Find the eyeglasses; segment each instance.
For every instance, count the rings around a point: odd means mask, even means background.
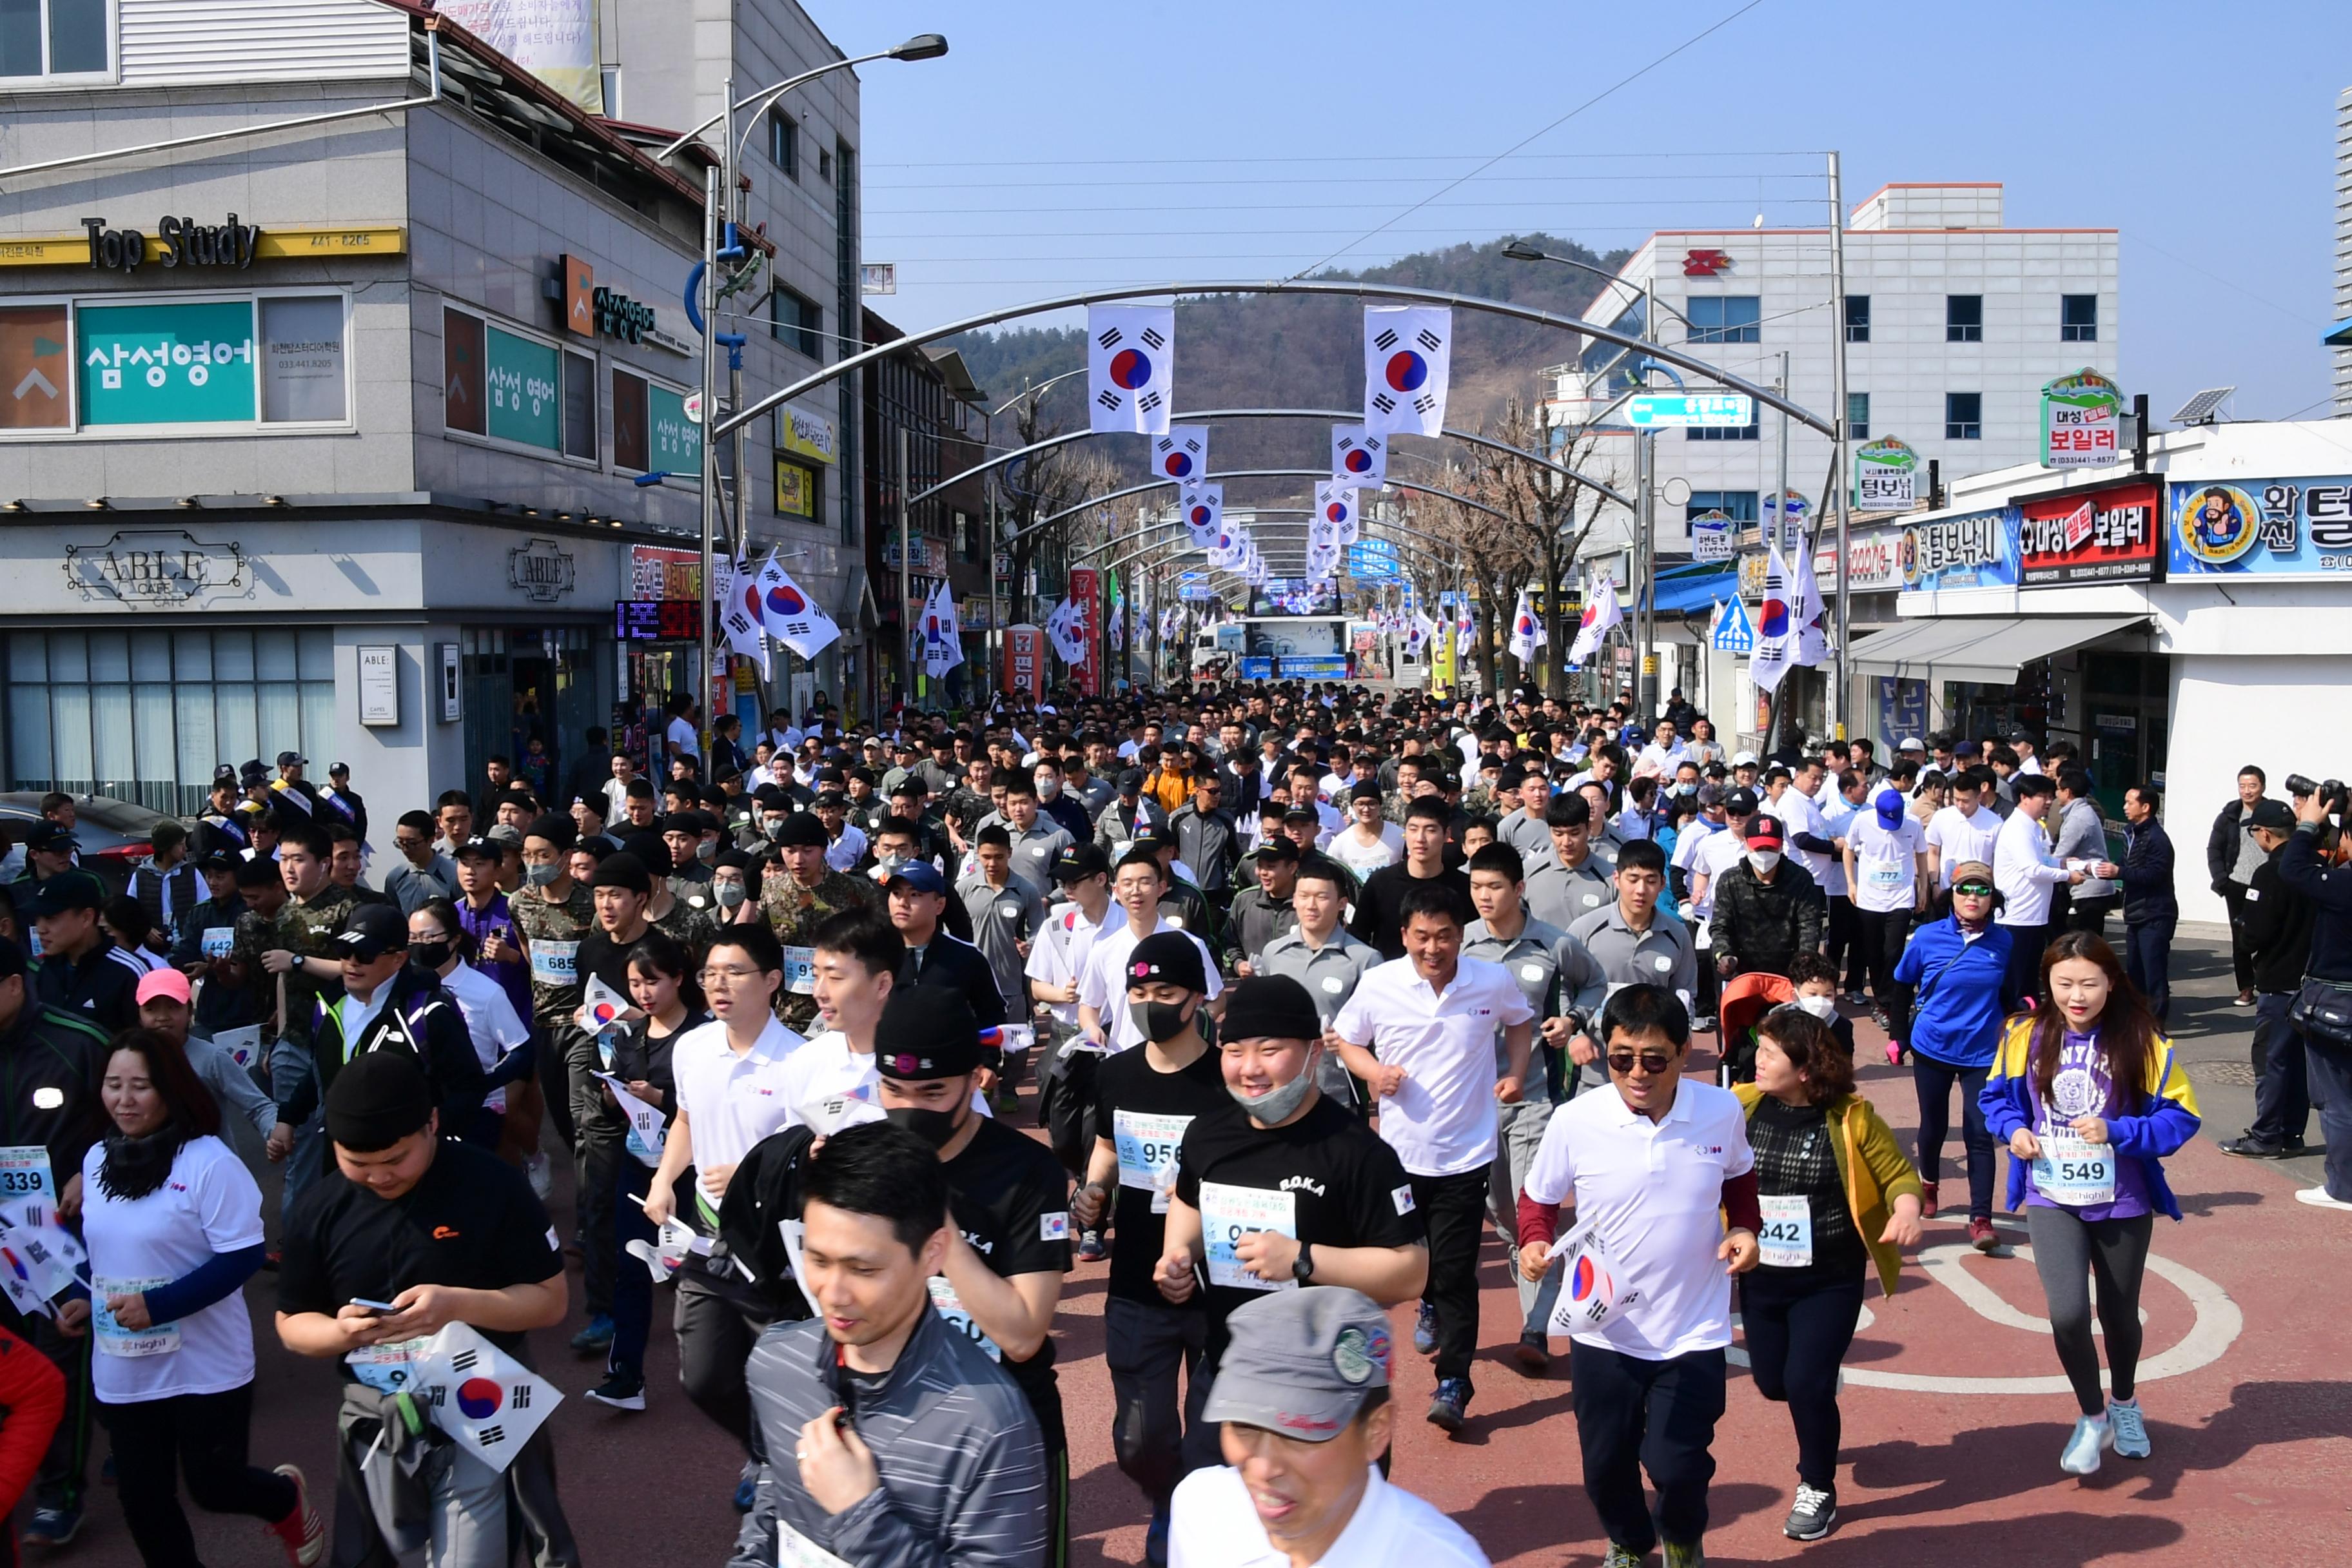
[[[1990,897],[1995,891],[1991,886],[1981,882],[1972,881],[1965,884],[1956,884],[1953,889],[1955,895],[1976,897]]]
[[[1620,1075],[1632,1076],[1637,1063],[1644,1076],[1660,1076],[1673,1065],[1673,1058],[1664,1054],[1645,1052],[1638,1055],[1632,1053],[1612,1053],[1606,1058],[1610,1071]]]
[[[700,970],[697,977],[701,984],[708,985],[721,978],[736,981],[749,980],[756,977],[762,972],[751,967],[730,966],[723,968],[718,967],[707,967]]]

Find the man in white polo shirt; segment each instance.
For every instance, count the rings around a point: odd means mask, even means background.
[[[1486,1568],[1489,1561],[1468,1533],[1427,1502],[1388,1483],[1377,1465],[1393,1436],[1393,1413],[1389,1402],[1393,1351],[1385,1315],[1370,1298],[1345,1287],[1312,1286],[1265,1295],[1235,1310],[1228,1320],[1231,1340],[1202,1417],[1221,1424],[1220,1443],[1226,1464],[1195,1470],[1175,1490],[1167,1563],[1171,1568],[1288,1568],[1302,1562],[1360,1568]]]
[[[1518,1235],[1522,1274],[1539,1279],[1552,1265],[1559,1208],[1572,1206],[1578,1225],[1558,1249],[1571,1276],[1561,1287],[1562,1307],[1581,1321],[1570,1335],[1570,1372],[1586,1490],[1610,1540],[1602,1568],[1637,1568],[1663,1536],[1667,1568],[1703,1564],[1713,1428],[1725,1410],[1727,1349],[1730,1342],[1730,1279],[1758,1262],[1759,1193],[1742,1108],[1729,1091],[1684,1078],[1690,1026],[1687,1009],[1669,990],[1639,984],[1614,992],[1603,1010],[1604,1057],[1613,1089],[1581,1095],[1556,1110],[1519,1199]],[[1660,1495],[1654,1523],[1642,1487],[1643,1467]]]
[[[783,956],[776,936],[765,923],[721,926],[713,938],[699,977],[715,1020],[688,1032],[673,1048],[672,1068],[677,1096],[677,1114],[643,1205],[647,1220],[658,1227],[677,1208],[679,1179],[693,1171],[690,1202],[677,1217],[703,1237],[717,1237],[719,1205],[736,1167],[754,1145],[791,1122],[793,1105],[788,1058],[806,1042],[773,1016],[773,997],[782,983]],[[674,1316],[683,1386],[698,1407],[752,1451],[751,1411],[743,1369],[754,1342],[772,1315],[764,1300],[728,1267],[698,1248],[679,1271]],[[748,1509],[749,1481],[756,1478],[756,1465],[748,1465],[738,1502]]]
[[[1116,868],[1113,889],[1123,919],[1115,923],[1107,917],[1087,952],[1085,970],[1079,980],[1079,1020],[1082,1032],[1114,1054],[1140,1044],[1145,1037],[1127,1002],[1126,960],[1144,937],[1181,928],[1160,914],[1160,901],[1169,887],[1167,874],[1151,850],[1140,847],[1129,850]],[[1198,937],[1184,931],[1201,952],[1207,984],[1206,997],[1213,1004],[1223,991],[1216,962]],[[1220,1005],[1209,1008],[1213,1015],[1223,1011]]]
[[[1399,896],[1397,908],[1406,955],[1366,973],[1330,1026],[1339,1053],[1350,1072],[1368,1085],[1379,1103],[1381,1137],[1394,1149],[1411,1181],[1412,1201],[1427,1226],[1431,1264],[1415,1334],[1415,1349],[1436,1355],[1437,1391],[1426,1418],[1448,1432],[1459,1431],[1473,1391],[1469,1374],[1478,1340],[1476,1257],[1484,1220],[1487,1175],[1497,1144],[1497,1102],[1519,1103],[1532,1045],[1534,1015],[1510,973],[1497,963],[1461,955],[1463,933],[1473,915],[1458,888],[1441,878],[1412,880]],[[1505,1070],[1498,1078],[1494,1039],[1503,1036]]]

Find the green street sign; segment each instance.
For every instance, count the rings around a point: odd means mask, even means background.
[[[75,314],[82,424],[89,426],[247,423],[257,419],[257,384],[253,303],[249,300],[82,307]]]
[[[1626,407],[1629,425],[1637,429],[1666,427],[1744,427],[1755,422],[1754,399],[1744,394],[1639,394],[1627,400]]]

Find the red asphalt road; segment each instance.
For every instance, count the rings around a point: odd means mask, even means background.
[[[2170,1164],[2187,1222],[2158,1221],[2154,1255],[2179,1268],[2152,1273],[2146,1291],[2147,1361],[2204,1363],[2141,1383],[2156,1454],[2140,1464],[2114,1458],[2084,1482],[2060,1475],[2055,1462],[2074,1413],[2071,1395],[2001,1386],[2059,1374],[2045,1328],[1992,1321],[1914,1263],[1893,1300],[1874,1297],[1848,1364],[1840,1526],[1831,1539],[1805,1547],[1780,1535],[1793,1482],[1794,1446],[1786,1417],[1736,1371],[1717,1442],[1709,1553],[1716,1563],[1803,1559],[1822,1568],[2243,1563],[2315,1568],[2352,1560],[2352,1387],[2345,1379],[2345,1303],[2352,1299],[2352,1256],[2345,1217],[2297,1205],[2284,1172],[2218,1154],[2212,1126]],[[1410,1352],[1411,1309],[1392,1314],[1402,1346],[1396,1479],[1463,1523],[1498,1564],[1594,1564],[1603,1545],[1581,1488],[1564,1359],[1549,1380],[1528,1380],[1508,1363],[1517,1304],[1492,1238],[1482,1255],[1483,1344],[1469,1427],[1451,1442],[1418,1419],[1434,1385],[1427,1361]],[[730,1552],[737,1458],[677,1390],[664,1293],[648,1370],[653,1409],[622,1415],[575,1397],[596,1379],[552,1331],[537,1336],[541,1366],[572,1395],[554,1416],[563,1494],[587,1563],[718,1564]],[[1111,1458],[1100,1327],[1105,1267],[1090,1264],[1070,1276],[1057,1327],[1060,1374],[1072,1444],[1076,1563],[1139,1563],[1146,1509]],[[323,1506],[331,1488],[332,1370],[277,1350],[265,1275],[250,1293],[261,1352],[253,1450],[257,1464],[303,1463]],[[2030,1260],[1958,1249],[1982,1310],[2041,1316],[2041,1291]],[[284,1561],[253,1523],[198,1515],[198,1537],[212,1568],[267,1568]],[[95,1489],[87,1532],[58,1558],[110,1566],[136,1562],[109,1493]],[[1877,1032],[1863,1019],[1864,1089],[1899,1129],[1916,1121],[1907,1078],[1885,1067]],[[1863,1384],[1888,1373],[1970,1380],[1978,1392],[1929,1392]],[[1956,1133],[1945,1161],[1943,1193],[1966,1200]],[[1959,1224],[1930,1224],[1928,1248],[1964,1240]],[[2205,1294],[2203,1325],[2184,1284]]]

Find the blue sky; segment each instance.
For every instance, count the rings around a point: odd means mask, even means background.
[[[1842,152],[1849,205],[1887,181],[2001,181],[2012,226],[2112,226],[2121,231],[2123,380],[2164,416],[2199,387],[2235,383],[2237,418],[2324,413],[2330,369],[2317,336],[2333,320],[2335,100],[2352,80],[2352,4],[2277,0],[2256,5],[1838,3],[1727,0],[1594,10],[1456,0],[1441,8],[1391,0],[1194,0],[1186,6],[1051,0],[803,0],[837,45],[856,54],[930,29],[951,38],[943,60],[863,67],[867,259],[898,263],[899,294],[875,306],[907,329],[1104,282],[1280,277],[1325,260],[1354,267],[1451,243],[1542,228],[1606,251],[1664,226],[1818,224],[1825,215],[1822,150]],[[1464,184],[1442,187],[1685,43],[1682,52]],[[1430,196],[1435,200],[1370,239],[1368,232]]]

